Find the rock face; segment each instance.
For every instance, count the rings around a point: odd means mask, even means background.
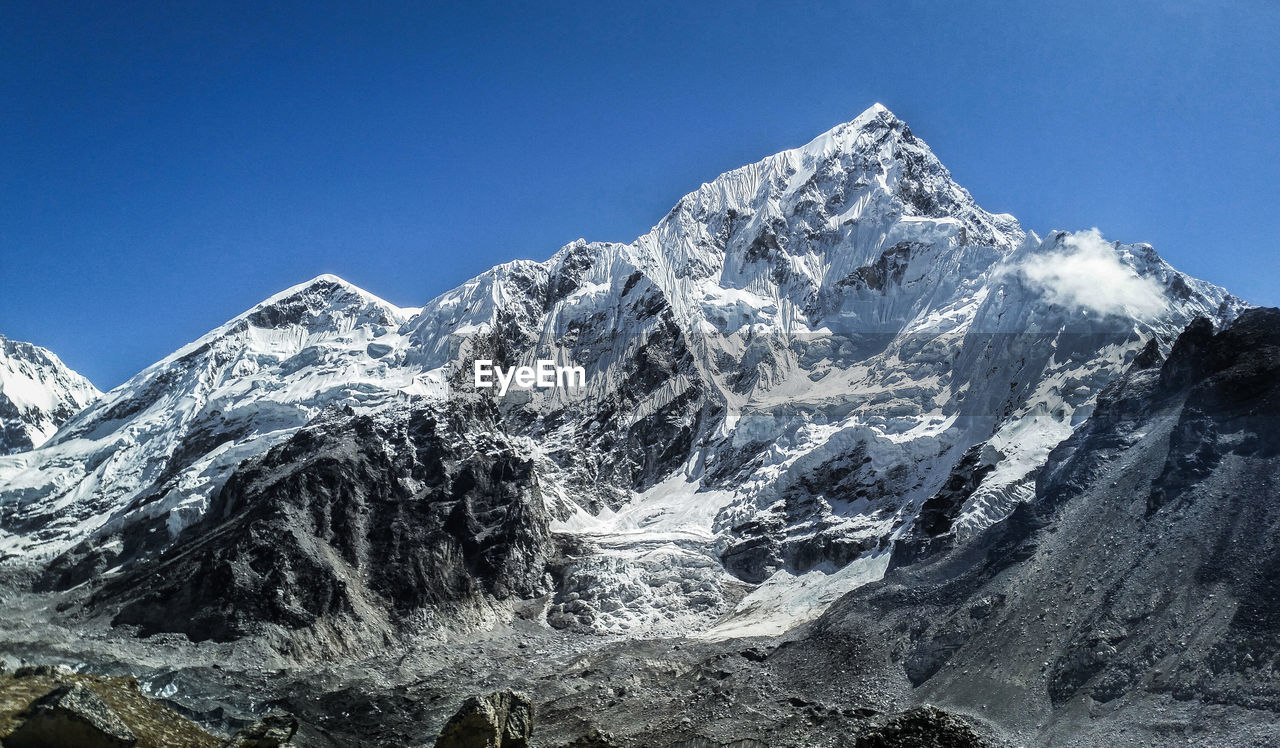
[[[987,748],[990,744],[979,737],[967,723],[955,716],[932,707],[921,707],[891,718],[884,725],[857,737],[856,748]]]
[[[182,543],[102,587],[90,606],[115,613],[115,623],[138,626],[143,634],[176,630],[195,640],[227,641],[270,626],[297,630],[325,623],[347,627],[348,633],[386,632],[394,627],[421,625],[421,616],[438,616],[451,625],[464,625],[490,603],[535,597],[547,591],[546,568],[551,551],[550,518],[535,473],[529,447],[493,431],[481,431],[485,415],[455,410],[413,410],[352,417],[343,413],[301,431],[260,458],[245,462],[228,480],[203,520],[187,530]],[[72,566],[53,566],[52,584],[75,585],[82,569],[118,563],[119,559],[93,559],[97,549],[88,549]],[[125,553],[145,553],[145,543],[126,538],[117,546]]]
[[[58,688],[32,705],[24,715],[22,725],[5,739],[5,745],[15,748],[60,748],[66,746],[77,746],[81,748],[130,748],[136,744],[137,738],[124,722],[94,693],[85,684],[77,683]]]
[[[0,455],[18,453],[40,446],[64,423],[86,406],[101,396],[100,392],[85,378],[69,368],[55,355],[44,348],[0,336]]]
[[[1037,480],[1036,498],[968,545],[905,558],[880,583],[858,590],[832,608],[815,626],[809,641],[822,649],[842,640],[884,640],[886,661],[904,674],[923,698],[980,711],[994,720],[1014,725],[1024,713],[1058,714],[1068,704],[1105,704],[1120,715],[1161,699],[1251,710],[1280,710],[1280,598],[1273,583],[1279,568],[1280,507],[1275,500],[1275,476],[1280,475],[1280,309],[1254,309],[1218,332],[1205,320],[1188,326],[1165,361],[1141,360],[1103,393],[1090,420],[1052,454]],[[1073,735],[1102,727],[1072,723],[1065,715],[1042,734]]]
[[[298,720],[290,715],[276,714],[278,715],[267,715],[257,722],[240,730],[225,743],[223,748],[279,748],[290,745],[289,741],[293,738],[298,728]]]
[[[137,680],[131,677],[109,677],[76,673],[65,667],[28,666],[19,668],[11,675],[0,675],[0,744],[22,748],[215,748],[223,742],[172,710],[144,695]]]
[[[522,694],[507,690],[496,692],[484,697],[474,696],[467,699],[442,730],[435,744],[436,748],[529,748],[534,718],[532,702]]]
[[[563,744],[560,748],[621,748],[611,736],[598,730],[594,730],[590,733],[579,737],[567,743]]]

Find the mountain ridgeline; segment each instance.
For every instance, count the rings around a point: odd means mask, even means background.
[[[898,568],[964,547],[1019,518],[1061,470],[1051,458],[1096,429],[1100,393],[1140,362],[1169,354],[1184,327],[1208,332],[1235,319],[1246,305],[1221,289],[1175,271],[1148,246],[1106,242],[1094,231],[1035,236],[1007,215],[982,210],[907,125],[878,105],[807,144],[722,175],[686,196],[648,233],[630,244],[573,242],[545,262],[515,261],[494,268],[417,308],[399,308],[332,276],[323,276],[272,297],[96,399],[84,398],[50,439],[0,459],[0,551],[9,565],[30,569],[40,594],[68,596],[56,615],[75,625],[102,625],[146,636],[177,632],[199,642],[254,636],[308,652],[344,651],[411,632],[467,631],[524,615],[563,630],[627,636],[699,633],[710,638],[780,633],[817,617],[833,600]],[[512,367],[548,360],[585,369],[585,387],[481,391],[470,379],[477,358]],[[1203,469],[1178,463],[1152,507],[1178,504],[1178,481]],[[1097,279],[1084,284],[1060,271],[1082,257]],[[1191,443],[1214,424],[1189,421],[1178,433]]]

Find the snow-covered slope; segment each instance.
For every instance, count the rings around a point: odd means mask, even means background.
[[[212,492],[220,486],[232,468],[248,456],[267,450],[332,404],[361,409],[379,406],[399,392],[416,392],[426,385],[396,363],[404,340],[397,332],[413,310],[401,310],[330,275],[283,291],[141,372],[74,417],[40,450],[0,459],[8,547],[64,547],[104,528],[148,518],[163,518],[171,535],[202,514]]]
[[[0,336],[0,455],[21,452],[40,446],[67,420],[102,394],[88,380],[69,368],[55,355],[44,348]]]
[[[499,430],[531,451],[538,494],[573,550],[553,569],[558,581],[546,617],[555,626],[613,632],[712,629],[712,636],[775,630],[816,614],[837,594],[882,575],[891,548],[957,542],[1004,518],[1032,493],[1035,476],[1049,452],[1089,415],[1097,393],[1152,339],[1163,349],[1197,315],[1228,321],[1243,305],[1224,291],[1174,271],[1148,246],[1107,243],[1095,230],[1035,237],[1009,216],[984,212],[907,125],[878,105],[807,144],[722,175],[683,198],[650,232],[629,244],[573,242],[545,262],[517,261],[498,266],[415,310],[399,309],[329,276],[284,292],[148,369],[78,416],[42,449],[0,460],[3,547],[32,559],[64,554],[78,543],[123,549],[88,570],[144,561],[204,517],[212,496],[245,459],[263,454],[317,418],[422,405],[457,413],[490,399],[501,417],[474,428]],[[476,391],[471,363],[480,357],[510,365],[548,359],[586,369],[586,387],[550,390]]]

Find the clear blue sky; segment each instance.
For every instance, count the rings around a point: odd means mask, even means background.
[[[1280,8],[1271,1],[1086,2],[630,3],[244,3],[14,2],[0,8],[0,333],[46,345],[105,389],[279,289],[324,272],[336,273],[400,305],[418,305],[501,260],[546,257],[573,238],[628,241],[647,230],[685,193],[725,170],[802,143],[879,100],[911,124],[986,209],[1013,213],[1031,230],[1100,228],[1108,238],[1150,242],[1176,266],[1258,303],[1280,304],[1276,239],[1280,232]]]

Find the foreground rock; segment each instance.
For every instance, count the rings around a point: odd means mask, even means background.
[[[111,677],[76,673],[64,667],[28,666],[0,676],[0,745],[4,748],[288,748],[299,727],[298,719],[286,714],[271,714],[242,729],[227,740],[214,735],[180,714],[145,695],[134,677]]]
[[[81,748],[127,748],[138,743],[137,737],[117,714],[82,681],[68,685],[60,686],[32,704],[22,716],[23,721],[4,742],[12,748],[42,748],[46,746],[77,746]]]
[[[483,697],[473,696],[464,701],[458,711],[446,724],[435,744],[436,748],[528,748],[532,732],[534,715],[532,702],[521,693],[505,690]]]
[[[960,718],[932,707],[921,707],[892,718],[883,726],[859,737],[856,744],[857,748],[982,748],[991,745],[976,734],[970,726]]]
[[[564,744],[561,748],[620,748],[619,744],[615,742],[612,736],[599,730],[593,730],[590,734],[582,736]]]
[[[290,745],[290,741],[298,730],[298,720],[290,715],[274,714],[266,716],[257,722],[239,731],[224,744],[223,748],[279,748]]]
[[[0,677],[0,743],[9,748],[215,748],[223,742],[182,716],[145,696],[134,678],[93,676],[49,667],[26,667]]]

